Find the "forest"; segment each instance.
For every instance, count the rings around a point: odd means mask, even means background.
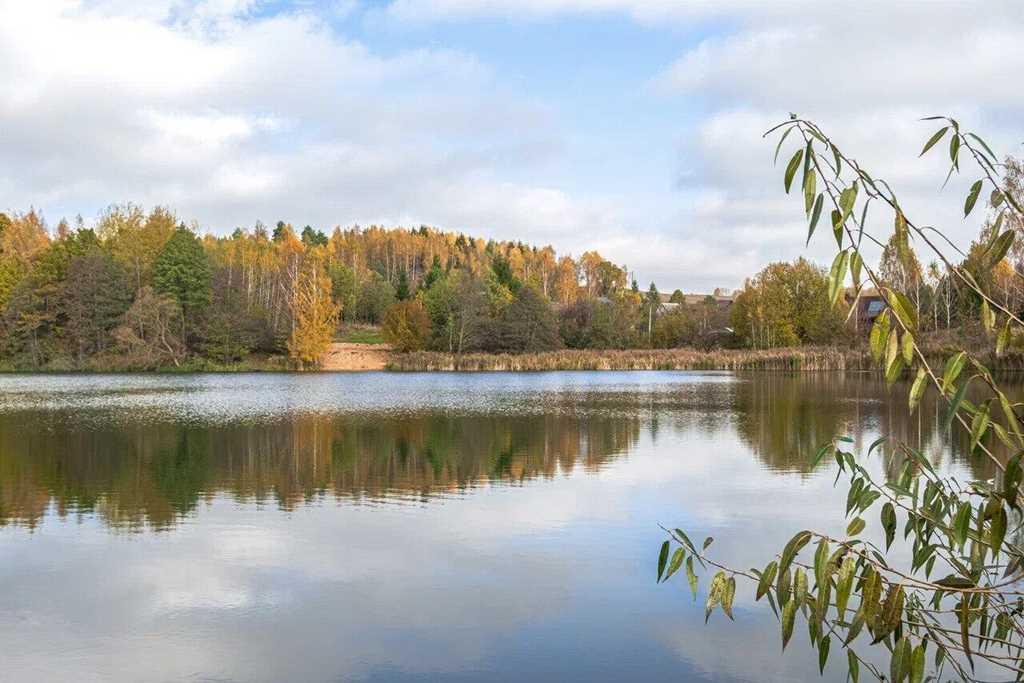
[[[567,349],[769,348],[862,345],[867,333],[830,298],[826,270],[804,259],[767,265],[731,297],[663,295],[654,282],[642,289],[625,268],[590,250],[577,258],[519,242],[488,240],[432,228],[337,227],[329,234],[307,225],[300,230],[282,221],[218,237],[181,221],[170,209],[127,204],[108,207],[88,228],[82,218],[49,227],[39,211],[0,213],[0,368],[11,370],[98,370],[315,368],[329,345],[347,327],[372,324],[398,352],[429,350],[450,353],[531,353]],[[936,334],[969,334],[979,327],[979,301],[956,287],[948,265],[919,263],[907,234],[897,231],[881,252],[880,277],[908,295],[925,327]],[[987,221],[959,267],[986,281],[1013,311],[1024,305],[1024,290],[1014,272],[1024,261],[1024,251],[1016,246],[992,269],[987,262],[988,247],[998,227]],[[1015,159],[1007,159],[1006,191],[1021,194],[1022,165]]]

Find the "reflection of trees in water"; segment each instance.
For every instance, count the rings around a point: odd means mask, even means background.
[[[537,477],[550,477],[578,466],[591,471],[634,446],[642,428],[640,418],[635,415],[466,415],[428,414],[393,416],[300,416],[275,422],[222,425],[166,424],[108,425],[88,430],[60,420],[40,430],[41,416],[20,413],[0,416],[0,521],[36,525],[52,504],[60,515],[95,512],[112,525],[168,527],[203,501],[223,492],[245,502],[272,502],[285,509],[332,495],[357,498],[400,497],[424,498],[490,481],[518,482]]]
[[[423,499],[490,481],[519,482],[581,467],[590,471],[631,448],[645,429],[657,444],[660,434],[702,434],[711,439],[731,437],[732,428],[770,470],[807,473],[817,448],[838,433],[854,436],[856,451],[864,454],[875,434],[887,434],[920,450],[938,464],[947,456],[967,465],[976,479],[994,476],[985,458],[966,456],[969,438],[958,429],[952,437],[940,431],[941,409],[931,391],[913,417],[905,410],[906,385],[887,387],[871,375],[757,373],[738,377],[739,381],[679,383],[646,392],[612,390],[540,393],[527,407],[528,413],[437,413],[338,415],[298,415],[276,421],[217,424],[132,422],[89,415],[91,427],[83,426],[80,415],[27,412],[0,414],[0,521],[35,525],[52,505],[60,515],[95,512],[113,526],[168,527],[203,501],[222,493],[247,502],[270,502],[286,509],[326,497]],[[881,454],[888,477],[898,478],[905,460],[887,446]]]
[[[958,427],[949,434],[941,430],[943,408],[935,392],[926,392],[917,411],[912,416],[906,407],[908,384],[898,383],[890,388],[873,374],[811,373],[762,373],[743,377],[745,381],[735,384],[734,409],[737,432],[769,469],[808,473],[816,450],[835,435],[847,435],[855,438],[855,452],[865,454],[875,436],[890,436],[890,441],[881,449],[885,470],[889,478],[898,478],[905,462],[904,455],[894,452],[892,444],[902,442],[922,452],[938,465],[949,457],[969,468],[973,477],[981,479],[994,476],[994,469],[984,457],[968,455],[970,436]],[[830,461],[819,465],[824,469],[835,464]]]
[[[745,376],[735,385],[734,410],[737,433],[770,470],[808,472],[816,450],[835,435],[845,433],[849,424],[857,419],[861,405],[858,400],[849,400],[861,391],[861,379],[836,373],[760,373]]]

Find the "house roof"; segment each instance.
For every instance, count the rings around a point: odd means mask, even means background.
[[[706,298],[710,297],[720,304],[723,303],[731,303],[734,299],[733,294],[710,294],[692,293],[688,294],[684,293],[683,296],[684,303],[688,305],[694,305],[702,303]],[[671,294],[661,293],[660,298],[662,303],[666,304],[670,303]]]

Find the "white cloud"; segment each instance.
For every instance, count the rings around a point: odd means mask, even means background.
[[[779,169],[770,167],[773,142],[761,139],[762,132],[794,111],[819,121],[846,150],[896,187],[905,205],[925,222],[941,226],[963,244],[976,234],[980,213],[965,223],[960,214],[965,187],[974,177],[954,181],[944,193],[937,192],[945,172],[939,152],[922,161],[916,155],[935,124],[920,124],[919,117],[948,112],[985,135],[1001,153],[1019,153],[1020,116],[1024,107],[1024,94],[1011,86],[1024,56],[1024,13],[1016,2],[966,3],[753,3],[742,1],[679,3],[647,0],[396,0],[387,7],[390,20],[412,26],[487,18],[516,22],[556,21],[581,16],[630,18],[648,27],[702,30],[711,25],[717,30],[690,47],[681,47],[680,56],[647,81],[649,95],[662,107],[667,99],[685,109],[695,100],[706,114],[681,132],[680,188],[686,192],[672,208],[673,221],[656,226],[654,240],[674,250],[650,259],[641,251],[640,261],[652,270],[711,285],[717,276],[734,285],[769,260],[793,258],[802,252],[806,229],[798,201],[783,196]],[[831,259],[828,234],[818,236],[807,253],[819,261]]]
[[[913,5],[830,3],[677,2],[673,0],[394,0],[381,11],[393,28],[490,19],[513,22],[570,21],[579,16],[635,21],[649,31],[677,31],[680,53],[661,68],[635,72],[635,91],[620,92],[642,112],[680,110],[676,190],[581,190],[571,182],[585,159],[602,165],[603,187],[617,188],[623,160],[580,153],[594,142],[578,131],[558,95],[537,96],[508,69],[412,31],[405,47],[387,50],[341,35],[329,20],[365,13],[363,4],[345,0],[325,8],[301,3],[271,14],[256,0],[60,1],[0,1],[0,76],[5,84],[0,120],[5,136],[0,162],[19,171],[0,176],[0,208],[42,207],[48,215],[93,214],[108,202],[170,203],[181,215],[217,232],[280,218],[327,227],[342,223],[427,223],[481,235],[553,244],[561,251],[598,250],[665,288],[735,286],[766,262],[802,254],[805,230],[798,201],[784,196],[763,130],[794,110],[819,120],[845,148],[901,190],[905,205],[964,240],[975,234],[977,223],[959,220],[964,180],[938,194],[943,172],[939,158],[915,158],[931,128],[916,121],[921,115],[950,112],[984,133],[999,151],[1018,152],[1024,96],[1015,86],[1017,65],[1024,60],[1024,23],[1016,3]],[[655,134],[637,136],[640,173],[657,173],[644,165],[652,152],[674,143]],[[822,234],[808,252],[819,260],[829,259],[828,235]],[[716,32],[687,45],[710,25]],[[633,125],[629,119],[607,123],[608,128]]]

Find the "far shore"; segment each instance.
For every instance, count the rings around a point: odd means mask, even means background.
[[[456,354],[427,351],[400,353],[383,344],[336,342],[331,345],[319,368],[302,371],[294,369],[284,356],[255,356],[236,363],[220,364],[198,359],[159,368],[112,368],[51,366],[42,368],[16,367],[0,367],[0,373],[93,374],[125,372],[155,374],[271,372],[287,373],[384,371],[405,372],[488,372],[688,370],[747,371],[878,371],[865,348],[797,347],[758,350],[746,349],[692,349],[564,350],[536,353],[470,353]],[[981,360],[994,370],[1007,371],[1024,370],[1024,353],[1014,352],[997,359],[980,354]],[[929,355],[938,363],[944,362],[947,350],[943,348],[929,349]]]

